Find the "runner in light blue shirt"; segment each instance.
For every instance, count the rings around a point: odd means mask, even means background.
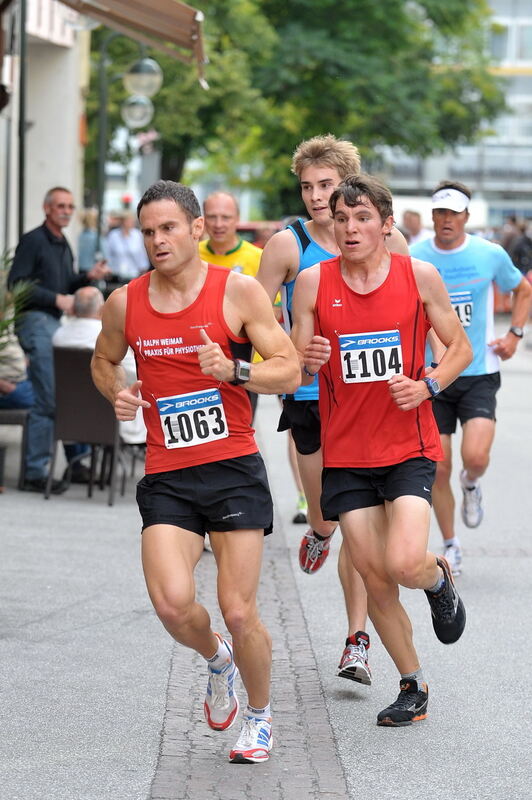
[[[501,246],[464,232],[469,216],[470,189],[461,183],[444,180],[436,189],[432,197],[435,237],[411,246],[411,256],[434,263],[444,280],[453,305],[469,337],[473,350],[473,361],[453,384],[438,395],[433,404],[446,459],[439,463],[433,491],[433,506],[444,540],[444,552],[455,576],[461,573],[462,552],[454,525],[454,499],[450,483],[452,462],[451,437],[459,420],[463,430],[461,453],[463,465],[460,477],[463,496],[461,513],[464,524],[471,528],[477,527],[483,518],[482,497],[479,480],[487,468],[495,431],[496,394],[500,386],[499,364],[513,355],[523,334],[523,327],[528,317],[532,292],[530,286]],[[513,303],[510,329],[501,339],[495,336],[493,282],[504,292],[513,291]]]

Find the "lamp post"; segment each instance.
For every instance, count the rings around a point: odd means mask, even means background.
[[[133,96],[126,99],[121,110],[122,118],[128,128],[143,127],[149,123],[153,115],[153,106],[149,98],[158,92],[163,82],[162,70],[155,60],[144,56],[144,46],[139,43],[141,58],[131,66],[127,73],[115,76],[123,79],[125,87]],[[108,81],[106,69],[109,44],[122,33],[112,31],[102,40],[98,73],[99,89],[99,101],[98,120],[99,124],[98,139],[97,202],[98,213],[97,224],[98,249],[101,251],[103,220],[103,206],[105,191],[105,171],[107,156],[108,100]]]

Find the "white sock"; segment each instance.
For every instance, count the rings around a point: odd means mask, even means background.
[[[478,478],[474,479],[470,479],[468,475],[467,470],[464,469],[462,474],[463,478],[463,484],[466,488],[470,488],[471,489],[476,487],[478,483],[479,479]]]
[[[449,539],[445,539],[443,543],[445,547],[453,546],[460,547],[460,542],[458,537],[454,536],[453,538]]]
[[[402,681],[409,680],[415,680],[417,684],[419,690],[422,690],[422,686],[424,682],[424,678],[422,669],[420,668],[414,672],[406,674],[401,674]]]
[[[213,657],[206,659],[210,667],[216,671],[220,671],[229,664],[231,663],[231,658],[230,653],[225,642],[217,637],[219,643],[217,651]]]
[[[441,589],[444,584],[445,580],[443,570],[442,571],[440,567],[439,570],[440,576],[435,584],[427,589],[430,593],[436,593]]]
[[[260,719],[270,720],[271,716],[270,704],[269,703],[263,708],[258,708],[252,707],[248,704],[244,713],[244,716],[257,718]]]

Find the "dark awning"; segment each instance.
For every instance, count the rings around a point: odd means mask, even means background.
[[[127,36],[166,53],[186,63],[197,62],[200,80],[203,84],[203,66],[206,61],[203,44],[202,29],[203,13],[177,0],[150,0],[149,4],[142,0],[60,0],[66,5],[82,14],[86,15]]]

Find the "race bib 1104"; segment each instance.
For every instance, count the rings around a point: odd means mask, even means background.
[[[398,330],[350,334],[343,334],[339,336],[340,353],[343,379],[345,383],[355,383],[381,381],[386,381],[396,374],[401,374],[403,370],[403,364],[400,334]]]
[[[229,433],[220,391],[214,388],[185,394],[166,397],[156,399],[166,448],[170,449],[184,447],[191,447],[227,437]]]

